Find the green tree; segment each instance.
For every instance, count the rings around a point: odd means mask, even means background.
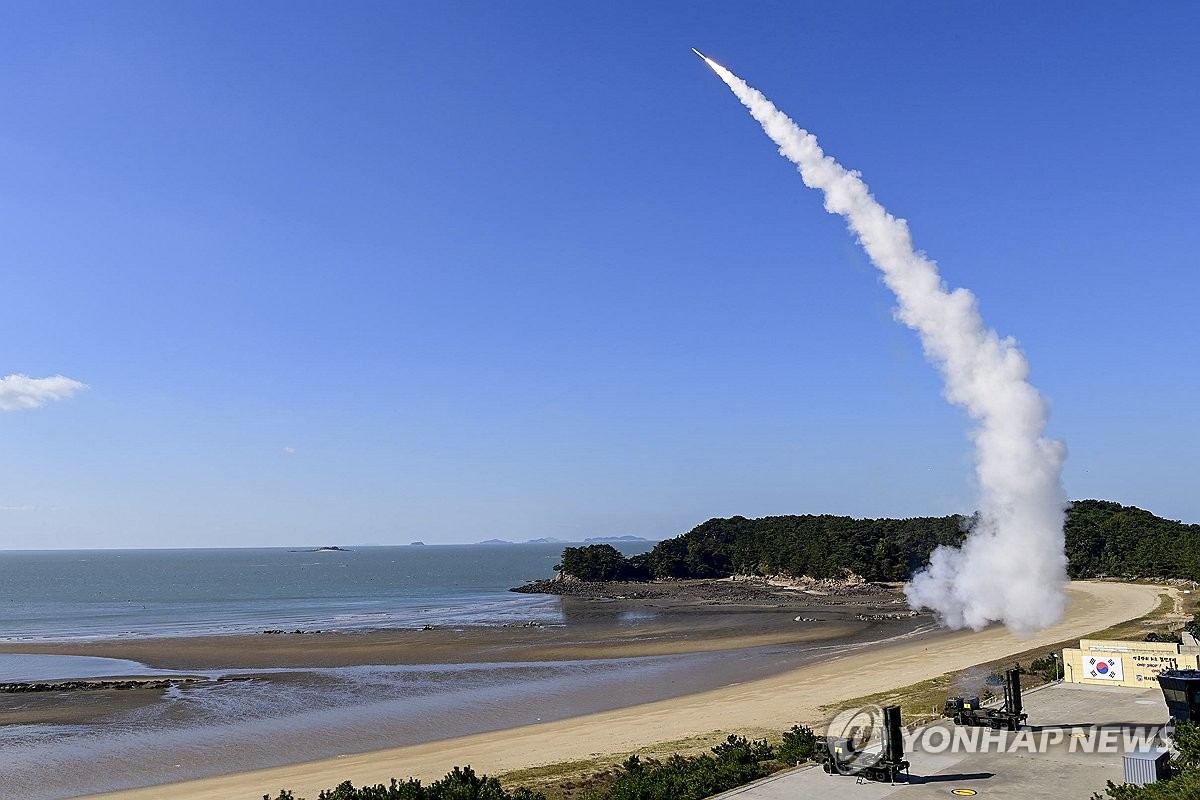
[[[629,579],[634,578],[638,570],[611,544],[597,544],[579,547],[569,547],[563,550],[560,564],[555,567],[565,574],[582,580],[603,581]]]
[[[779,760],[788,764],[797,764],[811,760],[817,752],[817,738],[810,727],[795,725],[788,731],[784,733],[783,738],[776,752]]]

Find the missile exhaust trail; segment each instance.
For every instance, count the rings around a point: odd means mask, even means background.
[[[946,288],[935,263],[914,249],[907,223],[888,212],[872,195],[861,178],[824,153],[814,136],[791,120],[761,94],[725,68],[693,49],[721,78],[779,148],[779,153],[796,165],[806,186],[822,191],[826,211],[842,216],[898,300],[897,319],[919,333],[927,358],[942,372],[945,399],[964,408],[977,425],[972,432],[980,497],[980,511],[961,548],[938,547],[927,566],[904,587],[911,607],[932,609],[944,625],[980,629],[997,620],[1022,636],[1058,622],[1065,607],[1066,561],[1063,529],[1066,501],[1060,478],[1066,447],[1042,436],[1048,416],[1047,403],[1026,380],[1030,367],[1015,342],[986,327],[970,291]]]

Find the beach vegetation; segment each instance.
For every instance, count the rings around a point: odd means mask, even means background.
[[[1172,736],[1172,742],[1175,750],[1174,767],[1181,770],[1190,769],[1200,769],[1200,724],[1188,721],[1176,723]]]
[[[664,761],[642,760],[636,755],[630,756],[623,764],[614,782],[604,790],[591,794],[589,800],[700,800],[769,775],[780,767],[774,748],[765,740],[752,740],[731,734],[725,741],[712,748],[711,753],[692,756],[672,755]]]
[[[808,726],[794,725],[791,729],[785,732],[780,743],[776,749],[777,758],[781,761],[788,764],[799,764],[813,759],[819,746],[816,734]]]
[[[690,755],[672,754],[658,758],[634,754],[627,757],[619,766],[613,765],[578,783],[567,781],[559,787],[563,797],[580,797],[589,800],[699,800],[770,775],[779,770],[810,758],[815,752],[818,740],[806,726],[794,726],[777,746],[768,740],[729,735],[706,752]],[[497,777],[479,776],[468,766],[455,768],[442,779],[425,786],[413,777],[401,782],[393,778],[388,785],[355,787],[348,781],[319,794],[317,800],[547,800],[542,792],[524,787],[505,788]],[[289,790],[282,790],[274,797],[265,794],[262,800],[301,800]]]
[[[1145,785],[1123,784],[1117,785],[1110,781],[1104,794],[1095,793],[1091,800],[1194,800],[1200,797],[1200,770],[1187,770],[1168,779]]]
[[[1172,741],[1175,752],[1171,762],[1173,774],[1167,779],[1146,785],[1116,784],[1109,780],[1104,794],[1094,793],[1091,800],[1180,800],[1200,798],[1200,726],[1192,722],[1176,723]]]
[[[547,800],[543,794],[521,787],[510,790],[505,789],[496,777],[480,776],[469,766],[455,768],[443,778],[424,786],[419,780],[410,778],[402,782],[393,778],[388,785],[380,784],[355,788],[349,780],[330,790],[321,790],[316,800]],[[298,800],[290,790],[281,790],[277,796],[264,795],[262,800]]]
[[[1027,669],[1021,666],[1022,673],[1033,675],[1037,677],[1041,683],[1048,683],[1058,680],[1062,675],[1063,671],[1061,663],[1055,654],[1047,654],[1041,657],[1034,658]]]

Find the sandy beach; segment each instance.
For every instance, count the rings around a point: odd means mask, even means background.
[[[640,746],[718,731],[782,730],[797,722],[816,724],[822,720],[821,707],[870,692],[885,691],[1035,647],[1077,637],[1147,613],[1156,607],[1162,587],[1115,583],[1075,582],[1070,586],[1068,611],[1063,622],[1027,639],[1017,639],[1002,628],[899,639],[876,647],[864,640],[837,649],[826,659],[774,676],[671,699],[540,724],[298,764],[178,783],[98,795],[111,800],[153,800],[167,795],[188,800],[252,799],[287,787],[308,798],[346,779],[362,785],[383,782],[392,777],[437,778],[454,766],[470,764],[478,771],[490,773],[632,750]],[[621,636],[611,633],[593,643],[601,652],[626,646],[632,652],[669,646],[678,650],[690,646],[676,629],[676,642],[621,642]],[[756,629],[754,642],[798,633],[779,624],[777,632]],[[579,658],[578,642],[564,643],[545,642],[547,656],[561,646]],[[730,615],[724,646],[735,645],[736,613]],[[118,647],[122,657],[137,658],[128,647]],[[498,639],[488,659],[503,649]],[[277,660],[284,651],[276,650],[270,657]]]

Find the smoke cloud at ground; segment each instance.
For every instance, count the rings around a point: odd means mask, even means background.
[[[1028,364],[1013,340],[986,328],[970,291],[946,288],[934,263],[914,250],[908,227],[879,204],[856,172],[848,171],[823,152],[814,136],[799,127],[760,93],[707,57],[707,61],[779,147],[779,153],[797,166],[806,185],[824,192],[826,211],[843,216],[898,301],[897,318],[919,334],[927,357],[943,374],[946,399],[964,408],[977,424],[972,432],[981,497],[978,517],[961,548],[938,547],[928,566],[905,587],[912,608],[930,608],[949,627],[979,629],[999,620],[1016,634],[1027,634],[1058,622],[1065,608],[1066,561],[1063,534],[1066,500],[1061,484],[1061,470],[1066,451],[1062,443],[1042,437],[1049,410],[1038,392],[1027,382]]]

